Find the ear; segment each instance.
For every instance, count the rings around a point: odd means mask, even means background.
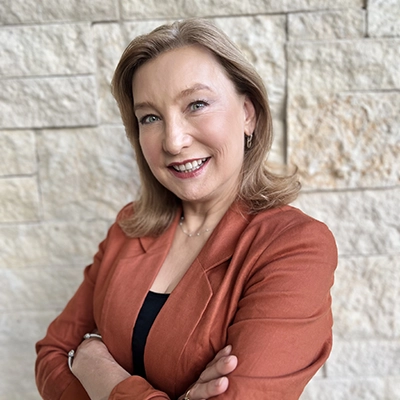
[[[248,136],[252,135],[254,131],[256,126],[256,122],[257,118],[255,108],[253,103],[250,98],[246,95],[244,101],[243,108],[244,106],[244,131],[247,136]]]

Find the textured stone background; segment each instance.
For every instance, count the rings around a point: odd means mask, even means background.
[[[48,323],[57,315],[82,279],[82,269],[90,260],[117,211],[134,196],[137,179],[132,153],[126,141],[117,110],[109,91],[109,81],[120,54],[131,38],[164,22],[184,17],[201,16],[210,18],[238,43],[266,81],[273,111],[276,137],[272,159],[280,163],[291,162],[299,165],[304,191],[296,204],[310,214],[328,223],[337,238],[340,260],[334,289],[335,341],[331,358],[306,389],[301,400],[400,400],[400,196],[400,0],[248,0],[156,1],[126,0],[0,0],[0,400],[38,399],[33,377],[34,343],[43,336]]]

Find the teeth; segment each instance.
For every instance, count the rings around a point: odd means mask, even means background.
[[[187,164],[182,164],[174,166],[172,167],[176,170],[180,172],[185,172],[185,173],[194,171],[195,170],[200,168],[203,163],[208,159],[206,158],[203,159],[195,160],[191,162],[185,163]]]

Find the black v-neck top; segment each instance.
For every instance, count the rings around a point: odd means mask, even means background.
[[[133,332],[132,343],[132,350],[134,370],[134,374],[146,378],[146,374],[144,364],[144,353],[147,337],[152,326],[158,314],[168,298],[169,294],[159,293],[149,291],[140,310]]]

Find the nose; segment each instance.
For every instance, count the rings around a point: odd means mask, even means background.
[[[163,140],[163,147],[164,151],[172,155],[178,155],[185,148],[190,146],[192,142],[192,137],[190,133],[189,127],[184,118],[176,116],[165,121],[164,129],[165,129]]]

